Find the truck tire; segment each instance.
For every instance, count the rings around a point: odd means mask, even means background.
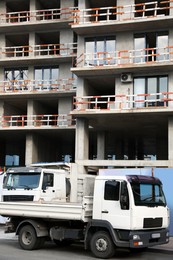
[[[30,225],[26,225],[24,226],[20,229],[18,238],[19,244],[22,249],[29,250],[38,249],[36,248],[40,247],[41,243],[42,240],[39,239],[43,239],[37,237],[35,229]]]
[[[112,257],[115,253],[115,245],[114,245],[110,236],[106,231],[97,231],[92,237],[90,241],[90,248],[92,253],[93,253],[95,257],[103,259],[107,259]]]

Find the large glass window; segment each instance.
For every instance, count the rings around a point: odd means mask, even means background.
[[[163,93],[168,91],[168,77],[166,76],[154,76],[152,77],[144,77],[134,78],[134,107],[154,106],[161,106],[165,105],[163,101],[164,96],[165,98],[165,93]]]
[[[5,69],[4,72],[4,80],[24,80],[28,79],[28,69],[26,68],[19,68],[15,69]]]
[[[57,80],[59,76],[59,68],[57,67],[48,67],[44,68],[35,68],[35,76],[36,86],[38,86],[38,84],[43,86],[43,88],[51,88],[52,84],[56,84],[57,82]]]
[[[134,62],[137,63],[149,62],[158,61],[163,61],[168,60],[168,32],[149,32],[151,33],[135,34],[134,39],[134,50],[135,48],[134,57]]]
[[[111,37],[106,37],[90,38],[86,38],[85,43],[85,51],[86,55],[85,60],[85,65],[108,65],[114,63],[115,63],[114,59],[116,47],[116,43],[115,36]]]

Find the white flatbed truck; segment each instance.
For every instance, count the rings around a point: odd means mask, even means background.
[[[66,170],[54,169],[48,169],[40,167],[21,167],[8,169],[4,177],[4,182],[2,190],[0,206],[0,215],[10,218],[7,227],[7,232],[16,232],[20,246],[26,250],[31,250],[40,248],[47,239],[51,239],[57,244],[63,244],[70,243],[74,241],[82,241],[86,249],[90,249],[95,257],[102,258],[109,258],[113,256],[117,248],[143,248],[168,243],[169,239],[168,227],[169,223],[169,213],[160,180],[154,177],[138,175],[116,176],[93,176],[88,174],[80,176],[74,175]],[[75,195],[70,193],[76,193],[76,197]]]

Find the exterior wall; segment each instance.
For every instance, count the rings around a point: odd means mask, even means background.
[[[88,166],[136,167],[153,166],[171,167],[173,162],[172,153],[172,120],[171,116],[173,105],[171,93],[169,101],[162,100],[163,106],[152,107],[147,105],[144,110],[139,106],[135,108],[134,99],[134,77],[151,77],[168,76],[168,93],[173,92],[173,81],[172,62],[157,63],[157,52],[154,47],[155,41],[151,42],[153,54],[149,56],[149,61],[143,64],[135,64],[133,55],[136,55],[134,51],[134,33],[154,32],[158,31],[169,31],[169,46],[173,46],[172,8],[169,9],[169,15],[157,15],[148,17],[138,11],[139,17],[135,17],[134,0],[128,1],[128,9],[126,0],[109,1],[111,4],[100,1],[100,7],[98,1],[78,0],[78,7],[82,12],[77,12],[77,20],[84,10],[93,8],[93,12],[98,12],[90,17],[88,12],[88,18],[75,23],[71,17],[76,13],[69,11],[70,17],[68,21],[66,9],[73,8],[77,1],[70,0],[62,0],[55,2],[48,2],[47,15],[37,16],[36,10],[45,10],[40,1],[30,0],[27,9],[35,14],[27,21],[11,22],[11,20],[0,23],[0,46],[4,49],[0,57],[0,113],[1,119],[0,130],[5,138],[0,138],[0,144],[3,148],[4,153],[0,162],[0,166],[4,163],[6,155],[13,155],[13,145],[7,136],[10,129],[12,139],[20,143],[19,134],[15,138],[15,133],[22,133],[22,141],[20,157],[24,158],[27,165],[35,161],[47,161],[60,160],[69,154],[73,161],[79,162],[79,173],[85,173]],[[93,56],[97,65],[85,64],[85,38],[105,39],[110,37],[115,36],[116,42],[116,53],[113,57],[105,47],[99,50]],[[28,68],[27,80],[31,86],[31,91],[26,92],[22,89],[10,89],[6,91],[8,84],[13,87],[16,83],[20,85],[20,79],[4,82],[5,76],[5,69],[17,70],[17,68]],[[7,10],[6,1],[1,1],[0,6],[1,14],[8,12],[17,13],[13,1],[9,1]],[[35,85],[35,68],[41,68],[44,75],[37,85],[37,89],[33,89]],[[59,76],[51,83],[52,75],[44,82],[47,73],[52,73],[52,67],[59,67]],[[59,16],[53,18],[49,15],[50,9],[64,10]],[[132,75],[132,81],[123,83],[121,77],[123,72]],[[113,16],[105,16],[99,14],[99,7],[113,12]],[[67,45],[73,43],[75,37],[77,41],[77,51],[72,49],[67,53]],[[17,47],[24,45],[33,46],[28,52],[23,49],[19,52]],[[76,89],[73,89],[69,82],[77,77]],[[19,0],[21,9],[25,10],[26,4]],[[125,6],[125,13],[114,6]],[[80,98],[76,106],[73,102],[75,96]],[[79,64],[78,57],[82,57]],[[170,52],[167,56],[171,56],[171,47]],[[72,116],[73,122],[69,121]],[[169,2],[171,8],[173,3]],[[28,118],[26,123],[24,117]],[[51,72],[47,72],[47,67]],[[109,97],[109,102],[105,101]]]

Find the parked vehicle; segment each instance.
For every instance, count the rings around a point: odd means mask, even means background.
[[[35,167],[21,167],[8,169],[4,178],[4,183],[2,191],[2,202],[0,202],[0,215],[11,218],[6,227],[8,232],[16,232],[21,248],[28,250],[37,249],[44,245],[45,240],[50,239],[60,245],[80,241],[84,242],[85,249],[90,249],[95,257],[102,258],[109,258],[113,256],[117,248],[143,248],[168,243],[169,239],[168,227],[169,223],[169,211],[162,188],[162,184],[159,179],[149,176],[136,175],[112,176],[107,176],[79,175],[73,170],[46,168],[34,166]]]

